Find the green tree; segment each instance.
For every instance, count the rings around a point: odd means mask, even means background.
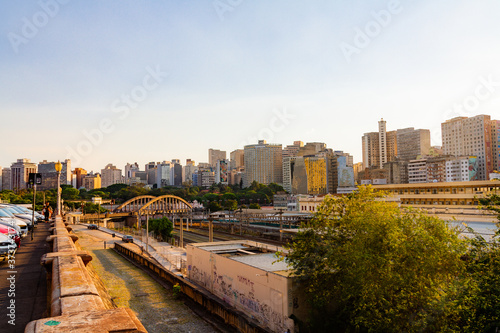
[[[463,271],[463,261],[459,259],[466,245],[458,237],[459,231],[451,228],[443,221],[416,211],[402,211],[394,204],[380,200],[380,194],[376,194],[371,187],[360,187],[358,192],[348,196],[338,197],[327,196],[314,217],[295,238],[289,247],[290,253],[284,259],[291,267],[294,275],[302,281],[312,309],[310,327],[313,332],[399,332],[441,331],[447,324],[441,319],[446,311],[438,311],[454,293],[457,277]]]
[[[173,230],[173,224],[168,218],[164,217],[163,218],[155,219],[150,219],[149,222],[149,232],[153,232],[161,238],[161,240],[166,241],[170,238]],[[146,228],[146,226],[143,227]]]
[[[497,222],[497,229],[494,236],[489,242],[470,228],[467,230],[475,236],[470,239],[470,245],[468,249],[468,253],[463,257],[466,259],[466,274],[463,279],[460,297],[458,298],[456,307],[460,309],[460,325],[463,332],[494,332],[500,328],[500,244],[498,240],[500,235],[499,222]],[[500,222],[500,195],[494,194],[479,200],[481,205],[487,209],[496,212]]]
[[[76,189],[71,186],[64,186],[63,188],[62,186],[61,197],[62,199],[66,201],[67,200],[78,200],[80,195],[80,191]]]
[[[210,201],[208,205],[208,209],[212,212],[214,212],[222,210],[222,207],[218,202],[214,201]]]
[[[261,206],[257,203],[251,203],[249,206],[250,209],[261,209]]]

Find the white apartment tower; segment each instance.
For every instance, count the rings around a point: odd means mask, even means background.
[[[388,161],[387,156],[387,143],[386,126],[386,122],[382,118],[379,122],[379,141],[380,157],[380,161],[379,168],[383,168],[383,164],[387,162]]]

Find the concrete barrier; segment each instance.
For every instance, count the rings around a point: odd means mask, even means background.
[[[61,218],[57,217],[54,226],[51,230],[53,234],[46,239],[51,245],[52,252],[45,254],[41,259],[41,263],[47,269],[50,288],[50,317],[30,322],[25,329],[25,333],[58,332],[74,332],[78,333],[91,332],[148,332],[130,309],[122,309],[107,308],[91,278],[88,271],[85,267],[92,257],[87,251],[78,250],[74,242],[79,238],[69,233],[72,229],[65,224]]]

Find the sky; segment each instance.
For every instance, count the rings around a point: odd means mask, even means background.
[[[441,145],[440,123],[457,116],[491,115],[493,119],[500,119],[500,2],[492,0],[477,1],[437,0],[368,1],[352,0],[324,1],[244,0],[178,1],[110,0],[104,1],[41,0],[37,1],[1,1],[0,6],[0,143],[0,166],[8,167],[19,158],[27,158],[34,162],[72,159],[72,166],[98,172],[110,162],[123,170],[126,163],[138,163],[142,169],[147,162],[189,158],[199,162],[208,162],[208,148],[230,152],[262,139],[285,146],[297,141],[326,143],[329,148],[350,153],[356,162],[361,162],[361,138],[364,133],[377,131],[380,118],[387,120],[387,130],[410,127],[430,129],[432,145]]]

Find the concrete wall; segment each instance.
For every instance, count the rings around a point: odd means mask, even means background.
[[[263,325],[276,332],[284,332],[289,328],[292,332],[294,328],[293,320],[288,318],[293,312],[292,278],[247,265],[211,252],[188,245],[187,251],[188,274],[190,279],[199,284],[230,305],[259,321]]]

